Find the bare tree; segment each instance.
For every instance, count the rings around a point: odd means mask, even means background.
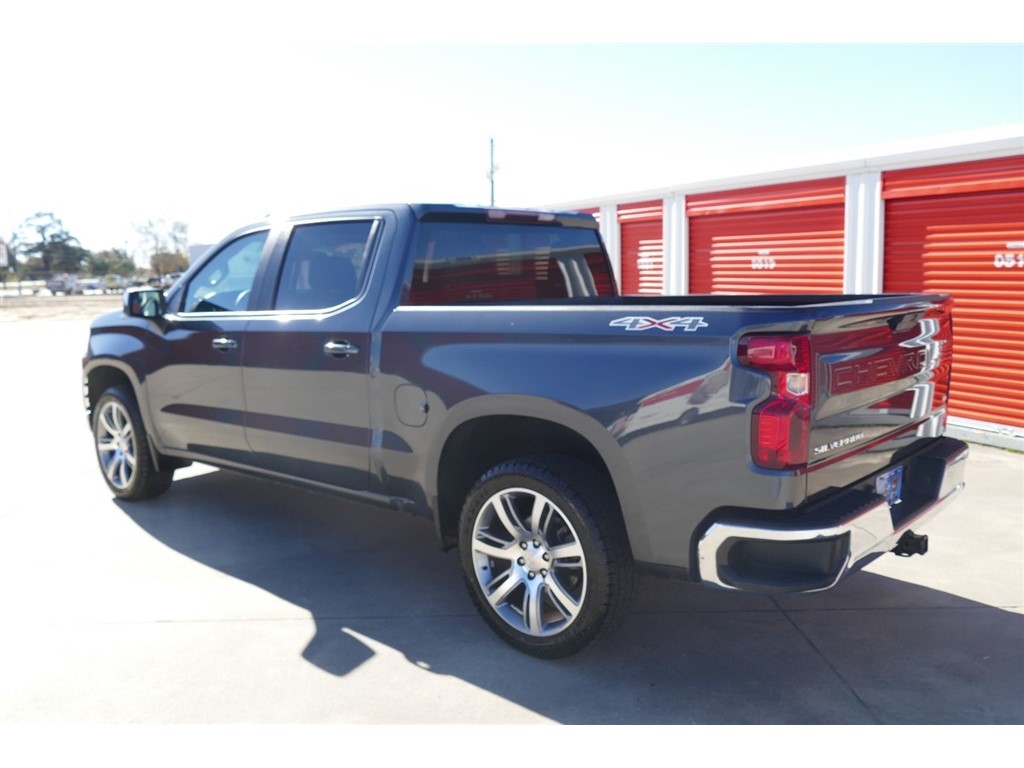
[[[164,219],[150,220],[143,224],[135,224],[134,227],[141,239],[139,250],[149,259],[151,268],[159,274],[163,274],[163,268],[167,260],[154,259],[159,255],[179,255],[184,258],[187,266],[188,240],[188,225],[182,222],[175,221],[169,224]]]
[[[139,249],[148,257],[168,250],[168,241],[167,226],[163,219],[155,220],[149,219],[146,223],[132,225],[141,239]]]
[[[169,236],[173,252],[183,255],[187,263],[189,244],[189,239],[188,226],[185,222],[176,221],[171,224]]]

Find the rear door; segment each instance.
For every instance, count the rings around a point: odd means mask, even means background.
[[[382,220],[372,216],[307,221],[293,225],[273,258],[277,279],[262,297],[271,310],[253,318],[247,326],[243,378],[247,406],[245,433],[258,466],[285,475],[357,491],[367,489],[371,433],[369,389],[372,302],[366,290],[369,256]]]

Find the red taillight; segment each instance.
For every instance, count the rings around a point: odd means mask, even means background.
[[[768,373],[771,379],[771,397],[754,409],[752,428],[752,457],[755,464],[764,468],[788,470],[805,468],[807,464],[811,409],[813,405],[813,387],[810,342],[808,336],[750,336],[742,339],[739,346],[739,358],[743,364]]]

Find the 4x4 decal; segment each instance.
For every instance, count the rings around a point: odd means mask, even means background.
[[[623,327],[628,331],[644,331],[654,329],[670,332],[680,328],[687,332],[692,332],[709,326],[702,317],[671,317],[659,319],[650,317],[630,316],[613,320],[608,324],[612,326]]]

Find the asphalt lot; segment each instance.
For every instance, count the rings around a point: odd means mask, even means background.
[[[474,612],[461,582],[456,556],[437,551],[429,522],[204,467],[184,469],[167,495],[147,503],[114,502],[99,476],[81,403],[80,364],[89,325],[74,308],[22,314],[8,302],[0,312],[0,725],[129,724],[967,724],[1024,723],[1024,455],[974,445],[964,495],[927,529],[932,551],[923,558],[884,557],[836,589],[821,595],[777,598],[728,594],[654,577],[642,578],[629,623],[581,655],[559,662],[540,661],[514,652],[496,639]]]

